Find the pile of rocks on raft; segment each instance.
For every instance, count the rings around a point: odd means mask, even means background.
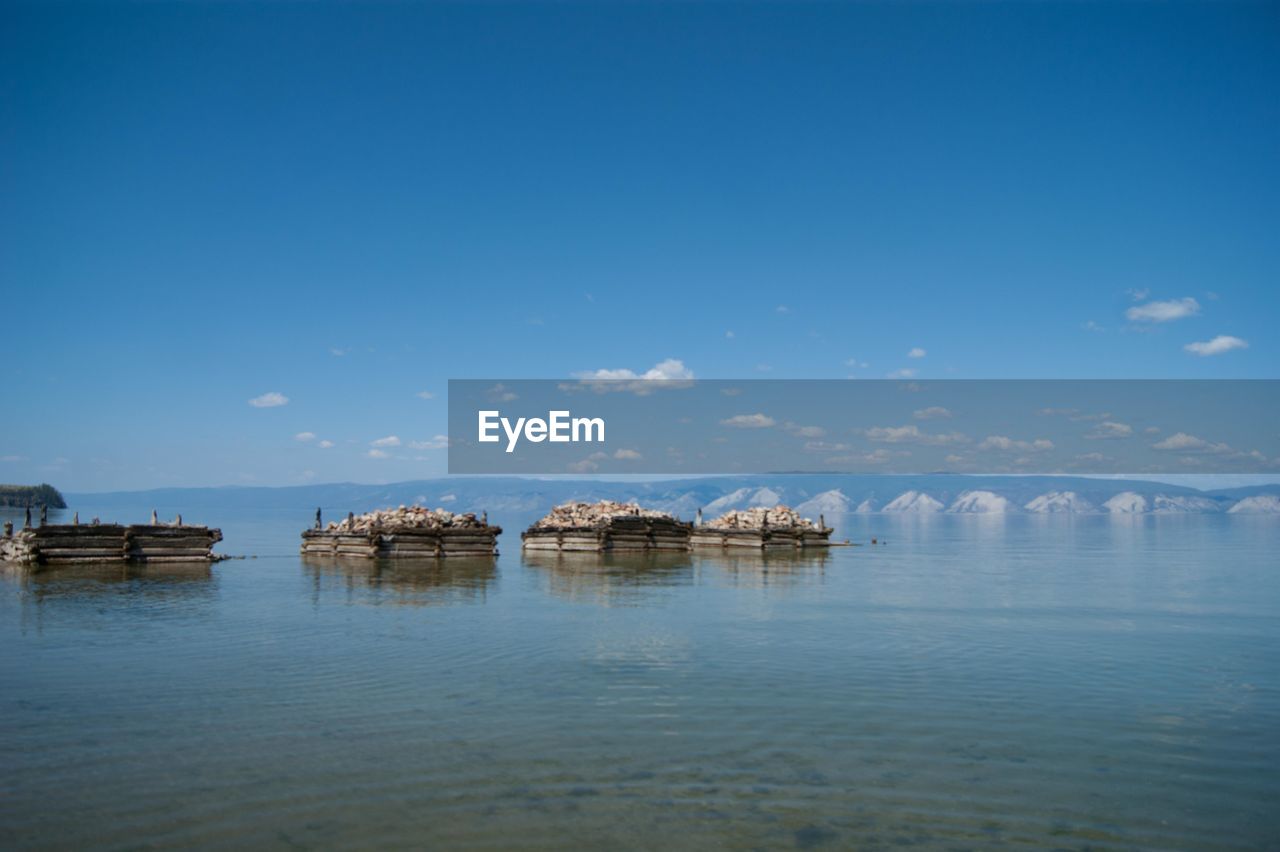
[[[380,509],[342,519],[338,522],[330,522],[326,528],[329,532],[365,533],[375,530],[423,529],[428,530],[449,528],[460,529],[481,529],[487,526],[486,521],[479,518],[473,513],[453,513],[443,509],[429,509],[425,507],[401,505],[394,509]]]
[[[580,502],[571,502],[554,507],[549,513],[534,524],[532,529],[568,529],[600,526],[608,524],[613,519],[623,517],[634,517],[660,519],[673,519],[672,515],[660,511],[643,509],[639,504],[633,502],[625,503],[607,500],[603,500],[594,503]]]
[[[770,508],[756,507],[744,510],[729,511],[719,517],[704,523],[704,527],[712,529],[734,529],[757,530],[767,528],[792,528],[817,529],[817,525],[811,520],[803,517],[789,507],[781,505]]]

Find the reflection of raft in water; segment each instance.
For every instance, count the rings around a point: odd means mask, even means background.
[[[701,523],[701,509],[698,513],[698,523],[691,536],[691,544],[696,547],[775,549],[824,548],[831,545],[830,538],[834,529],[826,527],[824,518],[821,514],[817,523],[803,517],[788,507],[780,505],[770,509],[756,508],[740,511],[731,511],[705,524]]]
[[[145,525],[95,524],[69,524],[45,525],[24,529],[0,539],[0,560],[29,564],[70,564],[86,562],[116,561],[133,563],[172,562],[208,563],[219,558],[212,553],[213,546],[222,539],[221,530],[201,526],[180,524],[167,525],[154,523]]]
[[[428,558],[376,558],[303,555],[302,562],[315,584],[316,593],[356,595],[375,603],[383,600],[412,605],[430,605],[482,601],[497,576],[496,559],[491,554],[478,556],[455,556],[448,559]]]
[[[316,516],[316,528],[302,532],[301,554],[316,556],[349,556],[367,558],[432,558],[466,556],[491,556],[497,553],[496,539],[502,528],[487,523],[487,517],[477,519],[474,514],[454,514],[444,510],[402,506],[394,510],[379,510],[359,516],[352,514],[342,521],[321,528],[319,509]]]
[[[522,534],[522,548],[527,551],[631,552],[648,551],[687,551],[693,526],[665,513],[642,509],[638,505],[602,501],[594,504],[569,503],[558,506]]]

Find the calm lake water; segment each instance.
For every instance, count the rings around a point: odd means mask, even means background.
[[[303,562],[296,538],[310,516],[250,521],[227,509],[221,552],[258,556],[204,568],[77,569],[0,573],[0,847],[25,848],[180,846],[650,848],[1256,848],[1280,845],[1280,519],[1242,516],[842,518],[840,536],[889,542],[806,557],[521,558],[518,531],[530,518],[506,518],[500,558],[412,566]],[[110,517],[144,521],[147,507]]]

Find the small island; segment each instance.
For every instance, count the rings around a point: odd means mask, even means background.
[[[46,483],[38,485],[22,485],[0,484],[0,506],[9,507],[45,506],[49,508],[60,509],[65,509],[67,505],[63,497],[57,489]]]

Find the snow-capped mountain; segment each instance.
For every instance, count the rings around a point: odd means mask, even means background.
[[[1203,513],[1220,511],[1220,504],[1206,498],[1190,496],[1175,496],[1157,495],[1153,498],[1151,510],[1154,513],[1170,514],[1175,513]]]
[[[704,514],[713,517],[731,510],[759,507],[774,507],[783,501],[781,495],[777,492],[767,487],[754,488],[744,487],[735,490],[707,504],[704,509]]]
[[[1006,498],[991,491],[985,490],[970,490],[962,493],[951,505],[946,511],[953,513],[964,513],[1003,514],[1014,510],[1013,504]]]
[[[1067,513],[1074,514],[1089,513],[1097,511],[1094,505],[1074,491],[1055,491],[1039,495],[1027,503],[1024,507],[1026,511],[1033,513]]]
[[[1266,494],[1246,497],[1233,505],[1227,512],[1231,514],[1280,514],[1280,496]]]
[[[815,519],[822,515],[834,516],[849,513],[851,502],[839,489],[822,492],[794,507],[802,516]]]
[[[889,503],[883,507],[882,511],[886,513],[906,513],[925,514],[941,512],[944,508],[943,503],[922,492],[911,490],[901,494]]]
[[[1113,514],[1133,514],[1144,513],[1148,511],[1148,501],[1144,496],[1131,491],[1126,491],[1115,495],[1103,504],[1103,509]]]

